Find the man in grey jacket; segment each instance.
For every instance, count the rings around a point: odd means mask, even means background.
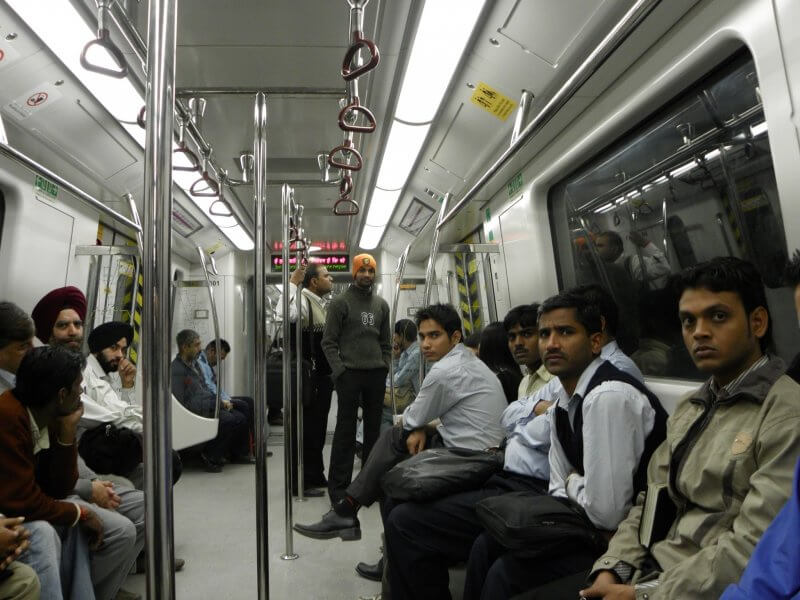
[[[377,269],[375,260],[370,254],[360,254],[354,258],[352,270],[355,281],[344,293],[334,298],[329,305],[324,334],[321,345],[330,366],[338,399],[338,412],[332,445],[328,481],[329,496],[334,504],[343,498],[351,481],[355,451],[358,406],[361,405],[364,427],[363,450],[362,458],[365,463],[379,434],[386,377],[391,359],[391,328],[389,307],[385,301],[372,291]]]

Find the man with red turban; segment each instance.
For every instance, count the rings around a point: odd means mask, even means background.
[[[87,305],[85,296],[78,288],[71,286],[53,289],[41,299],[33,309],[31,316],[35,324],[36,335],[42,343],[64,345],[75,351],[80,351],[83,340],[83,323],[86,317]]]

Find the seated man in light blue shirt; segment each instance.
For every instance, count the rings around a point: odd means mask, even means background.
[[[419,370],[420,364],[420,349],[417,340],[417,327],[410,319],[402,319],[395,322],[392,348],[394,365],[393,379],[387,375],[383,414],[381,426],[382,430],[393,425],[394,409],[399,415],[413,401],[420,388]],[[394,406],[392,402],[392,397],[389,389],[393,381],[394,389]]]
[[[438,304],[423,308],[416,314],[421,352],[427,361],[435,363],[427,374],[415,400],[403,413],[401,423],[383,432],[358,476],[348,487],[346,495],[320,522],[309,525],[295,524],[295,530],[309,537],[320,539],[340,537],[344,540],[360,539],[360,525],[356,516],[360,506],[368,506],[381,497],[380,479],[396,463],[429,447],[441,446],[453,448],[484,449],[498,446],[505,435],[499,419],[507,404],[500,382],[488,367],[461,343],[461,319],[451,305]],[[431,422],[438,419],[440,423],[434,427]]]

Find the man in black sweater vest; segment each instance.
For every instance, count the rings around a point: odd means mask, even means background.
[[[376,261],[370,254],[360,254],[353,259],[354,283],[342,294],[334,298],[329,305],[323,338],[321,345],[330,366],[338,399],[337,420],[332,444],[328,481],[329,494],[333,505],[344,497],[347,486],[351,483],[356,442],[357,410],[361,404],[364,428],[362,461],[366,461],[379,434],[386,377],[391,359],[391,334],[390,311],[387,302],[372,292],[376,273]]]

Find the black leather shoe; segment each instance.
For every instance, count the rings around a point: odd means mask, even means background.
[[[331,510],[323,516],[320,522],[307,525],[299,524],[294,524],[294,530],[301,534],[314,539],[331,539],[335,537],[339,537],[344,541],[353,541],[361,539],[360,521],[355,517],[345,517],[338,515],[335,511]]]
[[[371,564],[360,562],[356,565],[355,570],[358,575],[369,580],[378,582],[382,581],[384,566],[384,560],[383,557],[375,564]]]
[[[322,497],[326,494],[322,489],[314,488],[305,488],[304,491],[304,497],[311,498],[315,498]]]
[[[200,456],[206,471],[212,473],[220,473],[222,470],[222,465],[209,459],[204,453],[201,453]]]

